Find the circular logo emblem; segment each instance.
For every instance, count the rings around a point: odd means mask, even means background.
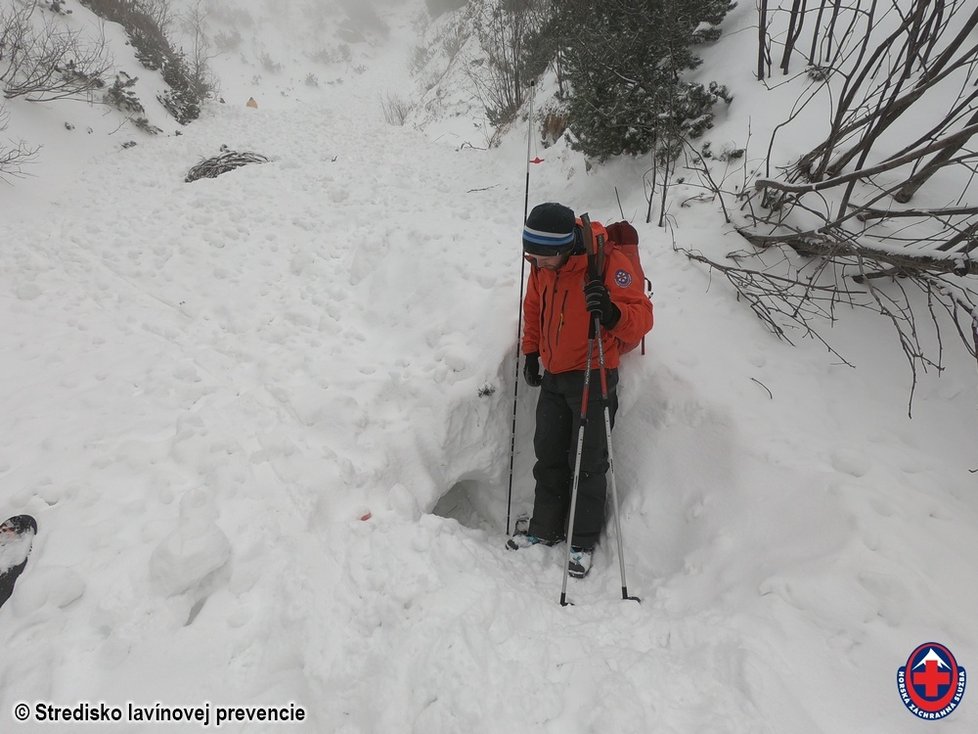
[[[630,273],[623,269],[619,269],[615,275],[615,280],[618,285],[623,288],[627,288],[632,282],[632,277]]]
[[[918,646],[910,655],[905,666],[899,668],[897,677],[898,689],[904,704],[910,712],[922,719],[935,720],[944,718],[952,713],[960,703],[964,693],[966,682],[966,670],[958,665],[953,655],[946,646],[931,642]]]

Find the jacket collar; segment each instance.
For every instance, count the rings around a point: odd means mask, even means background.
[[[588,264],[588,258],[586,254],[572,254],[564,265],[559,269],[558,273],[573,272],[586,271]]]

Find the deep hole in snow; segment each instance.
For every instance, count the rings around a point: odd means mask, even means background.
[[[466,527],[482,529],[492,529],[501,523],[497,521],[499,498],[494,496],[491,487],[484,482],[468,479],[458,482],[443,495],[432,510],[432,514],[445,518],[454,519]],[[506,512],[504,506],[501,512]]]

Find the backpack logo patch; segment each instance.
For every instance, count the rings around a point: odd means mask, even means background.
[[[936,643],[927,643],[917,647],[911,654],[905,666],[899,668],[897,679],[899,693],[904,704],[910,712],[923,719],[930,720],[941,719],[951,714],[961,702],[966,687],[966,673],[946,646]]]
[[[623,269],[619,269],[615,275],[615,281],[617,285],[623,288],[626,288],[630,286],[632,282],[632,277],[630,273]]]

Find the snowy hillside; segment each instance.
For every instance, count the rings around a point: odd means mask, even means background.
[[[559,606],[563,549],[504,550],[524,198],[526,131],[515,128],[487,150],[479,109],[448,78],[442,94],[408,71],[424,30],[421,1],[378,5],[389,30],[350,44],[350,60],[312,59],[345,16],[337,7],[251,1],[214,3],[211,33],[241,36],[236,49],[214,60],[224,97],[189,126],[122,148],[108,132],[103,108],[9,104],[13,130],[45,145],[33,177],[2,188],[0,379],[0,518],[31,513],[39,524],[32,555],[11,599],[0,610],[0,731],[21,732],[191,732],[198,724],[133,720],[128,701],[156,716],[180,706],[243,717],[220,725],[226,732],[429,732],[910,733],[930,725],[955,734],[978,729],[978,691],[940,724],[923,724],[905,709],[896,686],[897,671],[922,642],[941,642],[966,670],[978,664],[972,560],[978,558],[978,396],[973,359],[949,353],[946,373],[923,375],[908,419],[909,371],[895,339],[872,313],[848,313],[831,332],[853,369],[811,340],[791,349],[775,339],[721,282],[673,250],[673,244],[727,251],[745,246],[712,203],[678,204],[699,191],[676,188],[671,231],[644,224],[643,162],[619,161],[592,169],[564,143],[534,149],[530,203],[556,199],[605,223],[620,218],[615,188],[642,238],[643,261],[654,285],[656,321],[645,356],[631,354],[623,364],[615,448],[628,588],[642,603],[622,601],[613,528],[597,551],[591,576],[568,586],[573,606]],[[736,98],[711,136],[715,147],[766,136],[782,117],[762,115],[770,99],[751,79],[752,6],[732,12],[703,70],[729,83]],[[513,515],[532,506],[533,389],[519,384]],[[225,146],[270,158],[211,179],[184,183],[188,169]],[[121,722],[38,722],[37,702],[73,709],[83,702],[121,708]],[[393,93],[421,103],[404,127],[387,123],[383,103]],[[273,707],[279,722],[248,720],[243,707]],[[29,705],[28,721],[13,719],[19,701]]]

